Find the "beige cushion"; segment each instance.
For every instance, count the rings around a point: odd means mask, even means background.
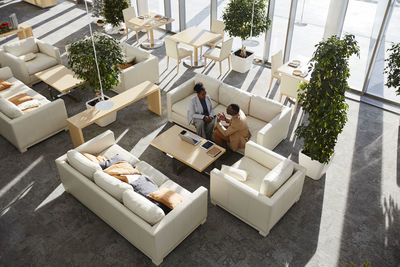
[[[14,85],[11,86],[11,87],[2,91],[0,91],[0,97],[7,98],[8,98],[16,94],[19,94],[22,87],[26,87],[27,86],[20,81],[13,77],[6,80]]]
[[[93,176],[96,171],[102,170],[99,164],[95,163],[91,161],[87,158],[77,151],[72,149],[67,152],[67,159],[69,164],[78,171],[84,175],[92,180],[93,180]]]
[[[171,209],[172,209],[176,208],[179,204],[183,202],[184,198],[179,194],[171,190],[166,188],[162,188],[151,193],[147,196],[157,201],[162,203]]]
[[[244,170],[243,170],[229,166],[225,165],[222,165],[221,168],[221,172],[230,176],[238,180],[243,182],[247,180],[247,176],[248,176],[247,172]]]
[[[214,78],[209,77],[205,75],[198,74],[194,76],[195,82],[195,83],[202,82],[207,93],[211,98],[213,100],[217,102],[221,102],[219,100],[219,88],[222,83],[222,82]]]
[[[19,107],[23,112],[23,110],[35,107],[39,107],[40,105],[39,101],[37,99],[33,99],[22,103],[18,105],[18,109]]]
[[[149,200],[137,193],[132,190],[126,190],[123,194],[123,204],[130,210],[145,221],[152,225],[153,225],[160,221],[165,215],[164,211],[156,205]]]
[[[23,94],[19,94],[8,99],[9,101],[18,106],[20,104],[27,101],[33,100],[33,97],[30,96],[25,93],[21,93]]]
[[[243,112],[247,115],[248,113],[249,115],[249,109],[251,94],[242,90],[236,88],[232,86],[230,86],[226,84],[222,84],[219,89],[219,103],[224,105],[227,106],[233,103],[238,104]]]
[[[0,97],[0,112],[4,113],[5,115],[11,119],[14,119],[19,117],[23,115],[24,114],[21,110],[21,109],[16,106],[16,105],[4,98]]]
[[[214,48],[208,51],[204,55],[204,57],[209,58],[213,60],[218,60],[220,55],[220,49],[218,48]]]
[[[38,47],[33,37],[30,37],[23,40],[20,40],[12,43],[6,44],[3,47],[4,50],[9,53],[13,55],[18,57],[32,52],[34,53],[38,52]]]
[[[257,143],[256,141],[258,132],[264,127],[266,126],[267,122],[265,121],[260,120],[251,116],[252,115],[248,115],[247,118],[247,122],[251,136],[251,140]]]
[[[232,165],[232,167],[244,170],[246,170],[248,174],[247,179],[247,180],[243,182],[243,183],[257,191],[261,190],[260,189],[261,183],[266,175],[271,171],[267,168],[260,164],[256,161],[246,157],[244,157]]]
[[[58,64],[56,59],[45,54],[41,53],[37,53],[36,56],[37,54],[36,58],[25,63],[28,70],[28,73],[31,74],[31,75],[43,70],[47,69]]]
[[[263,97],[252,95],[251,97],[249,115],[261,120],[268,122],[272,120],[280,113],[282,109],[282,105],[279,103],[268,99]]]
[[[268,197],[270,197],[286,182],[288,178],[292,175],[294,167],[293,163],[289,159],[285,159],[269,172],[264,178],[261,184],[260,188],[260,192]]]
[[[165,188],[169,189],[177,193],[178,193],[185,198],[189,197],[191,194],[190,192],[178,184],[173,181],[169,179],[163,183],[163,184],[159,186],[160,189]]]
[[[162,173],[144,161],[141,161],[137,163],[135,168],[144,175],[150,178],[153,182],[159,186],[166,182],[168,180],[169,180],[167,176],[166,176]]]
[[[0,80],[0,91],[6,90],[10,88],[10,86],[11,88],[13,84],[5,80]]]
[[[35,59],[37,55],[34,53],[30,53],[26,54],[18,57],[21,59],[26,62],[34,59],[34,57]]]
[[[123,197],[123,193],[127,190],[129,190],[133,191],[133,189],[131,185],[121,181],[109,175],[102,171],[96,171],[93,176],[94,180],[94,181],[97,185],[119,201],[122,202]]]
[[[126,150],[122,148],[117,144],[114,144],[100,153],[100,155],[105,157],[109,159],[118,154],[125,160],[131,164],[133,167],[139,161],[134,155],[130,153]]]

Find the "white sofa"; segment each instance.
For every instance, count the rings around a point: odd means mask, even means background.
[[[135,64],[132,66],[121,70],[120,79],[119,85],[113,88],[113,91],[120,93],[125,91],[145,81],[149,81],[155,83],[159,83],[159,66],[158,57],[154,56],[147,52],[139,48],[130,45],[125,43],[121,43],[123,52],[126,56],[126,58],[130,58],[134,57]]]
[[[184,197],[184,201],[177,206],[157,223],[152,225],[130,210],[126,206],[97,185],[90,177],[86,176],[68,163],[66,154],[57,159],[56,163],[62,183],[66,191],[70,193],[124,237],[137,248],[152,260],[154,264],[159,265],[168,254],[177,246],[193,231],[201,224],[205,223],[207,215],[207,189],[200,187],[192,193],[188,191],[168,178],[157,170],[145,162],[138,159],[118,145],[115,140],[113,132],[109,130],[102,134],[88,141],[75,149],[76,151],[91,153],[99,153],[109,158],[114,155],[118,154],[135,166],[138,170],[152,179],[161,188],[167,188],[176,192]]]
[[[0,51],[0,61],[3,67],[7,66],[10,67],[16,78],[22,81],[26,85],[30,86],[40,81],[34,74],[54,66],[61,63],[61,59],[59,49],[50,44],[44,42],[33,37],[30,37],[25,39],[3,45]],[[33,59],[25,62],[21,57],[29,53],[33,53],[37,56]]]
[[[6,114],[0,111],[0,134],[19,149],[20,152],[25,152],[27,148],[55,134],[60,131],[67,129],[67,114],[64,102],[61,98],[52,102],[30,88],[14,77],[12,72],[9,67],[0,68],[0,79],[14,84],[9,88],[0,92],[0,98],[7,100],[9,98],[22,93],[25,93],[39,101],[40,107],[26,114],[18,114],[18,116],[9,117],[9,114]],[[3,110],[4,106],[0,109]]]
[[[181,125],[195,132],[195,127],[188,124],[187,113],[190,100],[196,94],[193,90],[195,83],[202,82],[208,94],[211,98],[215,114],[219,112],[226,112],[226,108],[229,104],[234,103],[238,104],[247,117],[249,129],[252,136],[251,140],[269,149],[273,149],[283,140],[287,137],[291,118],[291,108],[264,97],[257,96],[228,85],[218,80],[202,74],[196,74],[193,78],[185,82],[167,93],[167,112],[168,120]]]
[[[293,165],[293,173],[289,177],[279,188],[271,197],[266,196],[261,186],[265,177],[280,163],[286,159],[282,156],[251,141],[246,143],[244,157],[231,166],[239,169],[247,171],[248,176],[246,181],[242,182],[225,173],[217,169],[212,170],[210,176],[210,195],[212,204],[218,205],[259,231],[262,236],[266,236],[274,225],[280,220],[293,204],[299,200],[302,191],[305,175],[305,168],[295,163],[290,161]]]

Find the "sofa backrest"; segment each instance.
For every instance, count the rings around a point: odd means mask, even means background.
[[[249,111],[249,115],[263,121],[269,122],[275,118],[278,114],[280,114],[284,106],[281,104],[275,101],[271,100],[267,98],[254,95],[252,95],[251,98]]]
[[[224,83],[223,82],[219,88],[219,100],[218,102],[223,105],[227,106],[233,103],[238,104],[241,110],[247,115],[249,114],[249,108],[251,96],[251,94],[247,92],[226,84]]]
[[[195,83],[202,82],[204,87],[207,92],[207,93],[211,98],[213,100],[217,102],[219,102],[219,88],[222,83],[222,82],[214,78],[201,74],[196,74],[194,78]]]
[[[139,48],[135,47],[132,46],[125,43],[123,45],[123,53],[128,56],[135,56],[135,63],[138,63],[147,60],[150,56],[151,55],[147,52]]]
[[[34,38],[35,37],[30,37],[25,39],[10,43],[3,45],[3,50],[17,57],[23,55],[33,52],[33,53],[37,53],[39,50]]]

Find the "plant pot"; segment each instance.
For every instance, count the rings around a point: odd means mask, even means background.
[[[121,29],[122,27],[121,25],[115,26],[110,25],[112,24],[105,24],[104,29],[104,31],[108,34],[119,34],[120,27]]]
[[[117,112],[114,112],[100,119],[95,122],[98,126],[103,127],[104,127],[110,124],[115,121],[117,116]],[[98,98],[97,97],[95,98],[90,100],[86,102],[86,105],[87,109],[93,109],[95,108],[95,104],[98,102]],[[109,97],[108,96],[104,96],[105,99],[109,99]]]
[[[252,63],[254,59],[254,52],[248,51],[246,51],[247,55],[247,57],[245,58],[238,56],[240,53],[240,49],[231,54],[233,55],[231,56],[232,62],[232,70],[236,71],[240,73],[244,73],[250,70]]]
[[[96,22],[96,23],[99,27],[103,27],[105,23],[104,20],[100,19],[99,18]]]
[[[120,28],[119,31],[119,33],[123,35],[127,33],[126,32],[125,28]]]
[[[306,168],[306,176],[307,176],[315,180],[319,180],[326,172],[332,160],[333,156],[331,158],[328,164],[323,164],[316,160],[313,160],[308,156],[303,153],[302,154],[302,150],[300,150],[299,155],[299,164],[304,167]]]

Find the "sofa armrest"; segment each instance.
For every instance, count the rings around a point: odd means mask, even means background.
[[[114,134],[111,130],[107,130],[101,134],[87,141],[74,149],[81,152],[84,151],[88,153],[99,153],[104,150],[113,145],[116,143],[115,139]]]
[[[45,54],[56,59],[58,64],[61,64],[61,59],[60,52],[58,48],[50,44],[37,39],[36,38],[36,42],[38,46],[40,52]]]
[[[195,82],[194,78],[192,78],[167,93],[167,112],[168,120],[172,122],[172,105],[190,95],[194,93],[193,87],[194,89]]]
[[[5,80],[9,79],[13,77],[13,74],[10,68],[8,67],[2,67],[4,68],[0,68],[0,79]]]
[[[149,58],[134,65],[126,69],[122,70],[121,77],[121,81],[123,78],[126,87],[132,87],[141,83],[145,81],[150,81],[154,83],[159,83],[159,69],[158,58],[154,56],[150,56]]]
[[[274,149],[281,141],[287,137],[289,129],[290,123],[291,118],[292,108],[284,107],[281,113],[280,113],[257,133],[257,143],[269,149]]]
[[[24,61],[18,57],[6,52],[0,52],[1,54],[0,59],[1,57],[2,64],[3,66],[7,66],[11,69],[14,76],[15,77],[19,80],[26,84],[29,84],[29,75],[28,70]]]

